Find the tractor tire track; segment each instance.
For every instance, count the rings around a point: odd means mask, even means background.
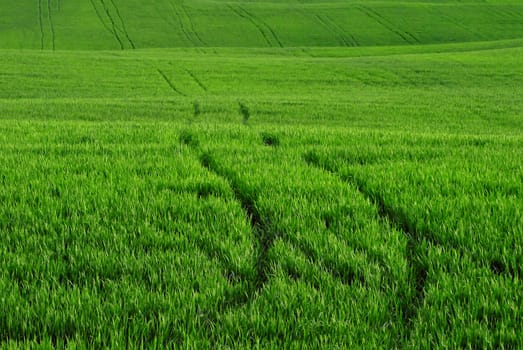
[[[332,33],[338,41],[342,41],[340,42],[345,46],[352,46],[349,42],[345,40],[345,38],[339,35],[336,30],[329,25],[320,15],[314,15],[315,19],[326,29]]]
[[[520,19],[520,13],[519,13],[515,11],[510,11],[506,9],[500,8],[494,8],[494,7],[490,9],[491,14],[492,12],[498,15],[501,19],[505,20],[510,19]]]
[[[159,74],[168,85],[172,91],[179,95],[186,97],[187,95],[182,92],[176,88],[174,84],[171,81],[166,75],[164,72],[159,69],[157,69],[158,74]]]
[[[344,46],[350,47],[351,46],[355,46],[355,45],[347,40],[344,35],[340,34],[339,31],[330,24],[320,15],[317,14],[314,16],[317,21],[321,25],[326,29],[333,34],[336,39]]]
[[[335,280],[345,285],[351,285],[357,282],[361,284],[365,284],[365,277],[358,271],[344,263],[339,263],[331,259],[325,259],[311,243],[292,236],[283,236],[280,232],[275,232],[272,228],[271,217],[264,216],[257,208],[257,195],[254,191],[253,193],[245,192],[242,181],[232,172],[219,166],[219,165],[210,153],[204,153],[201,157],[201,162],[202,166],[211,172],[225,180],[233,191],[235,199],[240,203],[246,214],[253,232],[258,242],[258,246],[259,250],[257,254],[256,273],[255,281],[251,284],[255,288],[247,294],[252,296],[246,300],[253,298],[265,285],[268,281],[270,272],[270,263],[268,254],[276,239],[283,239],[305,255],[311,264],[320,268],[321,271],[329,275]]]
[[[51,31],[52,43],[52,49],[54,52],[56,47],[55,44],[55,30],[52,15],[52,11],[51,0],[47,0],[48,14],[48,18],[50,26]]]
[[[178,20],[179,25],[182,32],[189,43],[193,46],[197,46],[194,39],[189,33],[185,27],[185,25],[181,14],[175,5],[171,2],[169,2],[169,4],[175,16]]]
[[[367,8],[370,12],[375,14],[377,17],[381,19],[383,23],[388,23],[392,29],[396,27],[392,22],[381,15],[381,14],[374,10],[370,8]],[[395,30],[399,33],[403,32],[405,34],[412,39],[415,43],[420,44],[422,43],[415,37],[415,36],[410,33],[405,31],[401,31],[397,29]]]
[[[39,18],[40,36],[40,43],[41,41],[40,49],[43,50],[44,50],[44,35],[43,20],[42,1],[43,0],[38,0],[38,10]]]
[[[114,8],[121,25],[122,30],[126,38],[130,45],[131,45],[132,49],[136,49],[136,47],[133,41],[130,37],[127,30],[125,23],[118,8],[115,3],[114,0],[110,0],[111,3]]]
[[[207,45],[196,30],[194,26],[194,24],[191,17],[188,13],[186,8],[182,3],[181,8],[181,9],[189,25],[190,32],[191,32],[200,44],[202,46],[207,46]]]
[[[409,33],[400,31],[395,28],[393,24],[373,9],[363,6],[356,7],[363,13],[378,23],[391,32],[397,35],[403,39],[406,43],[411,44],[421,43],[416,37]]]
[[[111,15],[109,10],[104,1],[105,0],[100,0],[100,1],[108,19],[110,20],[112,30],[111,31],[115,37],[119,44],[122,50],[126,49],[125,48],[123,42],[118,34],[118,29],[114,20]]]
[[[208,92],[208,88],[202,83],[194,73],[189,70],[184,68],[185,71],[196,83],[204,92]]]
[[[326,19],[331,23],[332,27],[338,30],[339,34],[347,40],[347,35],[350,39],[349,42],[351,42],[352,46],[360,46],[359,43],[352,34],[347,33],[340,25],[333,20],[330,16],[326,15]]]
[[[422,306],[424,302],[428,273],[428,268],[423,258],[423,241],[427,241],[435,245],[441,245],[433,235],[428,232],[420,232],[406,219],[406,215],[389,206],[382,195],[368,188],[364,181],[358,180],[356,176],[351,175],[347,176],[340,175],[337,170],[325,165],[313,151],[304,155],[304,161],[309,165],[332,174],[355,187],[361,193],[363,197],[370,201],[378,210],[378,219],[392,229],[398,230],[407,238],[406,254],[406,259],[410,271],[408,279],[413,289],[412,294],[407,291],[402,292],[399,296],[402,300],[401,305],[401,310],[402,320],[407,330],[407,340],[409,339],[418,311]]]
[[[283,47],[283,45],[272,29],[264,22],[259,20],[249,12],[240,6],[236,8],[229,4],[227,5],[235,14],[244,19],[250,22],[255,26],[269,46],[269,47],[273,47],[273,41],[275,41],[279,47]],[[272,40],[270,39],[272,36]]]
[[[250,22],[255,26],[262,36],[270,48],[273,46],[271,41],[269,39],[266,34],[259,25],[259,24],[254,21],[253,19],[236,9],[232,6],[232,5],[228,4],[227,5],[230,9],[232,11],[237,15],[242,18],[245,19]]]
[[[243,7],[239,6],[240,9],[246,14],[251,17],[254,21],[258,22],[268,30],[271,35],[272,35],[273,39],[277,42],[279,46],[283,48],[284,46],[275,32],[267,23],[256,16],[245,9]]]
[[[280,235],[269,230],[271,225],[267,218],[263,217],[257,209],[257,197],[256,193],[248,193],[244,190],[241,182],[234,173],[224,170],[216,161],[210,153],[203,153],[200,158],[201,165],[210,172],[223,179],[228,183],[234,194],[234,198],[241,206],[248,220],[257,243],[256,263],[254,280],[250,281],[243,281],[247,283],[247,290],[242,298],[235,296],[226,300],[224,306],[225,308],[240,307],[252,301],[268,282],[271,269],[270,264],[269,252],[278,236]]]
[[[437,15],[439,16],[455,26],[464,30],[472,34],[477,38],[484,39],[482,40],[487,39],[482,35],[472,30],[458,21],[444,14],[440,13]]]
[[[94,0],[90,0],[90,2],[99,20],[103,26],[107,31],[109,34],[114,35],[114,34],[111,28],[107,25],[103,19],[103,18],[99,11],[94,2]]]
[[[223,270],[222,272],[233,288],[237,286],[246,286],[242,293],[234,292],[227,296],[218,308],[220,312],[241,307],[252,302],[265,287],[269,281],[271,271],[271,260],[269,254],[277,239],[284,239],[283,235],[272,228],[271,218],[264,215],[257,207],[258,196],[255,190],[248,190],[237,174],[221,166],[209,151],[202,152],[197,144],[189,146],[201,154],[200,159],[201,166],[211,173],[227,182],[233,193],[234,200],[239,203],[244,212],[256,241],[257,250],[254,276],[243,273],[222,258],[223,253],[216,250],[212,242],[196,241],[197,246],[212,260],[218,260]],[[351,285],[356,282],[365,284],[364,276],[357,271],[343,263],[340,265],[335,261],[323,258],[311,243],[300,240],[296,237],[285,237],[285,241],[303,253],[311,264],[337,281],[345,285]],[[287,271],[290,278],[302,278],[303,276],[295,276],[297,272]],[[315,281],[308,281],[313,285]]]

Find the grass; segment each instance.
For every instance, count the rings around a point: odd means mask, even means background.
[[[148,48],[187,47],[309,47],[313,46],[334,47],[338,46],[359,47],[382,45],[409,45],[496,40],[521,38],[523,31],[522,4],[517,1],[496,1],[482,2],[470,0],[462,2],[452,1],[393,2],[387,1],[316,1],[298,2],[289,0],[277,2],[259,1],[235,2],[200,0],[188,2],[176,0],[162,0],[151,2],[132,0],[92,0],[73,3],[55,0],[29,2],[15,6],[6,1],[0,2],[0,11],[6,19],[0,26],[0,47],[54,50],[128,50]]]
[[[463,2],[309,1],[305,2],[141,1],[98,0],[74,3],[54,0],[15,5],[0,0],[0,10],[6,19],[0,27],[0,348],[123,348],[512,348],[523,348],[522,328],[523,136],[522,6],[517,1]]]

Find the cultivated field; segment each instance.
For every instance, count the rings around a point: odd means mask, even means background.
[[[0,343],[0,348],[40,347],[115,348],[428,348],[523,348],[523,5],[518,1],[230,1],[44,0],[16,3],[0,0]]]

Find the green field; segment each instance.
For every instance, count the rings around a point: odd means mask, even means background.
[[[205,0],[49,0],[0,2],[0,348],[268,348],[281,349],[410,348],[523,349],[523,3],[515,0],[378,1],[292,0],[274,2]]]

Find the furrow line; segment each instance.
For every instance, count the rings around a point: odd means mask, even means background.
[[[44,48],[44,32],[43,23],[42,4],[42,0],[38,0],[38,5],[39,19],[39,23],[41,38],[41,45],[40,49],[43,50]]]
[[[186,95],[177,89],[175,86],[165,74],[164,72],[159,69],[157,69],[157,71],[159,74],[164,80],[166,82],[173,92],[182,96],[186,97]]]
[[[515,14],[504,9],[496,8],[492,7],[491,9],[490,7],[490,12],[496,13],[497,14],[503,19],[511,19],[515,18]]]
[[[267,23],[242,7],[238,5],[239,8],[248,16],[265,28],[271,35],[278,45],[279,46],[283,48],[284,46],[275,32]]]
[[[184,69],[191,77],[203,91],[207,92],[208,90],[208,89],[198,78],[194,73],[189,70],[184,68]]]
[[[262,218],[256,207],[256,194],[246,191],[235,174],[226,170],[219,165],[211,153],[202,151],[198,144],[188,144],[194,152],[199,154],[200,165],[210,173],[226,181],[233,193],[233,200],[239,204],[249,223],[250,229],[256,241],[256,249],[255,264],[253,274],[243,272],[222,257],[227,253],[222,251],[211,242],[205,240],[199,240],[195,242],[199,249],[205,253],[209,259],[218,261],[222,268],[222,274],[228,281],[233,289],[226,292],[225,298],[218,306],[218,312],[222,313],[227,310],[240,308],[252,301],[265,286],[268,281],[270,269],[268,253],[276,237],[268,234],[266,222]],[[211,311],[207,316],[214,321],[218,321],[216,312]]]
[[[385,23],[388,23],[389,26],[394,29],[396,27],[392,22],[384,17],[379,13],[377,11],[370,8],[367,8],[369,11],[373,13]],[[395,29],[398,33],[401,33],[402,32],[412,39],[415,42],[419,44],[421,44],[421,43],[415,36],[408,32],[404,31],[400,31],[399,29]]]
[[[369,8],[363,6],[359,6],[358,9],[362,12],[369,17],[374,20],[385,28],[393,33],[394,33],[402,38],[405,42],[409,44],[413,44],[412,39],[409,39],[409,36],[397,30],[391,25],[386,22],[389,22],[375,11]]]
[[[155,8],[155,15],[160,19],[166,24],[173,27],[173,28],[177,27],[177,25],[172,19],[168,12],[160,7],[159,8]],[[169,0],[164,0],[164,4],[168,7],[172,6],[171,5]]]
[[[325,21],[321,16],[316,14],[315,17],[318,22],[325,28],[329,31],[345,46],[352,46],[343,36],[339,35],[335,28],[334,28]]]
[[[356,176],[351,175],[347,176],[342,176],[337,171],[322,163],[316,155],[312,152],[304,155],[305,162],[311,166],[315,167],[339,177],[342,180],[352,185],[367,199],[378,209],[378,219],[383,223],[403,233],[407,240],[406,253],[406,257],[410,272],[408,278],[413,289],[412,293],[406,292],[399,295],[402,299],[401,308],[402,319],[407,329],[407,340],[414,325],[413,324],[417,316],[419,308],[423,305],[428,274],[428,269],[422,261],[424,255],[419,252],[423,249],[422,242],[427,241],[434,245],[441,245],[434,236],[427,232],[419,232],[414,225],[408,222],[404,213],[394,209],[388,205],[382,195],[369,189],[363,181],[359,181]]]
[[[274,244],[274,240],[280,235],[271,233],[270,224],[267,218],[263,218],[257,208],[257,197],[255,193],[246,193],[241,182],[234,173],[222,169],[210,153],[204,153],[200,159],[202,166],[209,171],[222,178],[227,182],[233,191],[234,197],[240,204],[244,211],[256,238],[258,242],[258,251],[256,259],[256,273],[255,280],[253,284],[253,289],[249,293],[252,297],[265,286],[269,278],[270,268],[268,252]]]
[[[207,45],[203,40],[199,34],[196,30],[194,26],[194,24],[191,17],[188,13],[184,5],[182,3],[180,7],[184,15],[187,20],[191,34],[199,41],[202,46],[206,46]]]
[[[112,35],[114,34],[110,27],[106,24],[98,10],[94,2],[94,0],[90,0],[90,2],[99,20],[105,29]]]
[[[333,20],[330,16],[326,15],[326,18],[332,26],[334,28],[338,30],[338,32],[344,39],[345,40],[350,42],[351,46],[359,46],[358,42],[352,34],[348,33],[337,23]],[[347,39],[347,35],[349,38],[351,39]]]
[[[133,41],[130,37],[127,30],[125,23],[120,13],[119,9],[116,5],[114,1],[115,0],[110,0],[120,21],[122,28],[122,30],[127,39],[130,44],[132,48],[132,49],[136,49],[135,45]]]
[[[110,13],[108,8],[105,3],[104,0],[100,0],[100,1],[109,20],[111,24],[112,30],[112,32],[119,43],[122,51],[123,50],[125,49],[122,41],[118,34],[118,29],[115,22]]]
[[[254,19],[246,14],[242,13],[239,9],[235,9],[232,5],[228,4],[227,5],[231,10],[232,11],[240,17],[245,19],[252,23],[257,29],[260,33],[269,46],[269,48],[273,46],[272,42],[271,42],[263,29]]]
[[[178,18],[179,25],[182,32],[186,38],[188,42],[194,46],[196,46],[194,41],[187,30],[186,30],[182,16],[175,5],[171,2],[169,2],[169,4],[176,18]]]
[[[415,36],[411,33],[406,31],[403,32],[407,35],[418,44],[421,44],[421,41]]]
[[[248,285],[254,288],[248,292],[249,297],[241,303],[234,303],[230,302],[227,304],[244,304],[255,297],[268,281],[270,272],[270,260],[268,254],[276,239],[283,238],[282,234],[271,229],[271,218],[262,215],[257,208],[257,194],[246,190],[242,182],[236,174],[225,169],[219,165],[210,153],[204,153],[200,158],[202,166],[211,172],[225,180],[233,191],[234,197],[241,205],[250,223],[252,231],[255,235],[258,242],[258,251],[256,259],[256,276],[254,281]],[[328,274],[334,279],[345,285],[351,285],[356,282],[361,284],[365,284],[365,278],[349,266],[340,266],[334,261],[322,257],[310,242],[305,242],[291,235],[285,237],[285,240],[294,247],[303,252],[312,264],[316,266],[321,267],[321,271]]]
[[[485,39],[486,39],[484,36],[472,30],[458,21],[452,18],[451,17],[441,13],[437,14],[442,18],[446,20],[456,26],[472,34],[478,38]]]
[[[51,0],[47,0],[48,14],[48,18],[50,25],[52,40],[52,50],[55,51],[55,32],[54,25],[53,21],[52,14]]]

